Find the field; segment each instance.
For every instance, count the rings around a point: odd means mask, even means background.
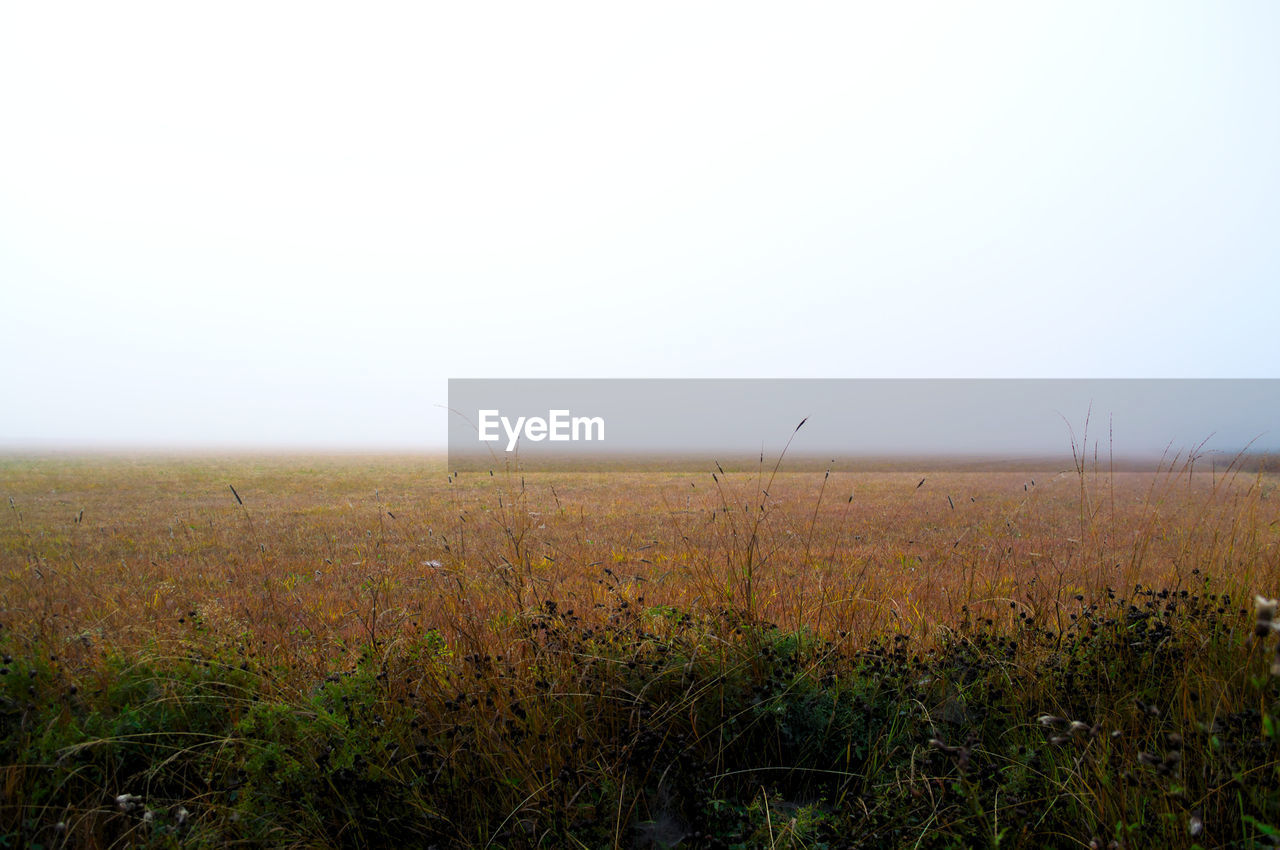
[[[1248,847],[1280,844],[1280,676],[1269,606],[1254,601],[1280,592],[1280,498],[1274,473],[1170,460],[1155,472],[1115,471],[1106,460],[1014,471],[797,472],[786,463],[684,472],[449,472],[442,458],[371,456],[61,456],[0,457],[6,520],[0,524],[0,846],[669,847]]]

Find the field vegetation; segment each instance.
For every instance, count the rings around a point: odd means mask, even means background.
[[[1271,597],[1280,592],[1280,498],[1273,473],[1171,458],[1155,472],[1119,472],[1091,457],[1057,468],[992,471],[827,472],[756,466],[683,472],[523,472],[516,467],[454,474],[441,458],[365,456],[13,456],[0,459],[6,515],[0,534],[0,846],[613,847],[802,848],[881,847],[1262,847],[1280,844],[1280,662]]]

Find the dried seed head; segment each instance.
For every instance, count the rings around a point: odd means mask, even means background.
[[[1145,703],[1140,700],[1136,700],[1135,705],[1138,711],[1143,714],[1153,717],[1159,717],[1161,713],[1159,707],[1154,704]]]
[[[941,740],[937,738],[931,738],[928,743],[933,747],[955,759],[958,766],[963,770],[967,765],[969,760],[970,752],[968,748],[964,746],[951,746],[947,745]]]
[[[1268,599],[1259,595],[1255,597],[1255,613],[1256,617],[1255,636],[1260,637],[1266,637],[1276,628],[1275,619],[1278,603],[1276,599]]]
[[[1199,812],[1193,812],[1190,817],[1188,825],[1188,829],[1190,836],[1195,837],[1201,835],[1204,829],[1204,824],[1201,816]]]
[[[1037,718],[1037,721],[1040,725],[1048,727],[1060,727],[1068,725],[1068,721],[1064,718],[1046,714]]]
[[[1078,721],[1072,721],[1069,726],[1068,732],[1072,735],[1088,732],[1090,728],[1088,724]]]
[[[124,812],[131,812],[138,808],[142,798],[138,796],[126,793],[116,796],[115,801],[119,809]]]

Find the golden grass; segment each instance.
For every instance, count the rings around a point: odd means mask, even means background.
[[[1247,600],[1280,584],[1280,507],[1274,474],[1170,465],[1150,473],[1096,467],[978,472],[927,466],[908,471],[722,470],[713,463],[702,473],[448,472],[441,457],[10,457],[0,461],[8,512],[0,527],[0,712],[9,767],[0,772],[0,831],[6,840],[89,847],[239,841],[306,846],[371,846],[408,827],[457,847],[656,846],[676,839],[707,847],[808,846],[806,836],[855,836],[857,846],[1047,846],[1124,845],[1150,833],[1168,846],[1243,846],[1280,820],[1266,783],[1279,774],[1270,635],[1255,636]],[[120,795],[142,793],[147,813],[120,806]],[[1189,829],[1197,821],[1215,837],[1206,845]]]
[[[1003,472],[780,472],[770,484],[769,471],[682,473],[447,473],[442,457],[345,456],[8,457],[0,465],[9,512],[0,527],[0,624],[14,633],[37,633],[85,649],[105,645],[120,649],[187,639],[195,628],[238,642],[247,654],[286,665],[305,676],[331,668],[362,641],[433,629],[469,649],[500,652],[514,618],[551,598],[589,622],[620,596],[636,605],[698,611],[747,610],[782,627],[853,639],[889,629],[929,633],[973,617],[1061,622],[1084,599],[1137,584],[1195,588],[1209,573],[1244,592],[1274,592],[1280,572],[1280,504],[1274,475],[1169,466],[1158,472],[1057,471]]]

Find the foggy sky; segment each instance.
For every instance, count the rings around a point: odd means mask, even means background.
[[[804,4],[750,8],[737,4],[380,4],[373,8],[290,3],[7,4],[0,11],[0,331],[6,350],[0,446],[63,445],[443,448],[448,378],[1279,378],[1280,151],[1280,6],[1259,0],[1218,5],[1175,3]]]

